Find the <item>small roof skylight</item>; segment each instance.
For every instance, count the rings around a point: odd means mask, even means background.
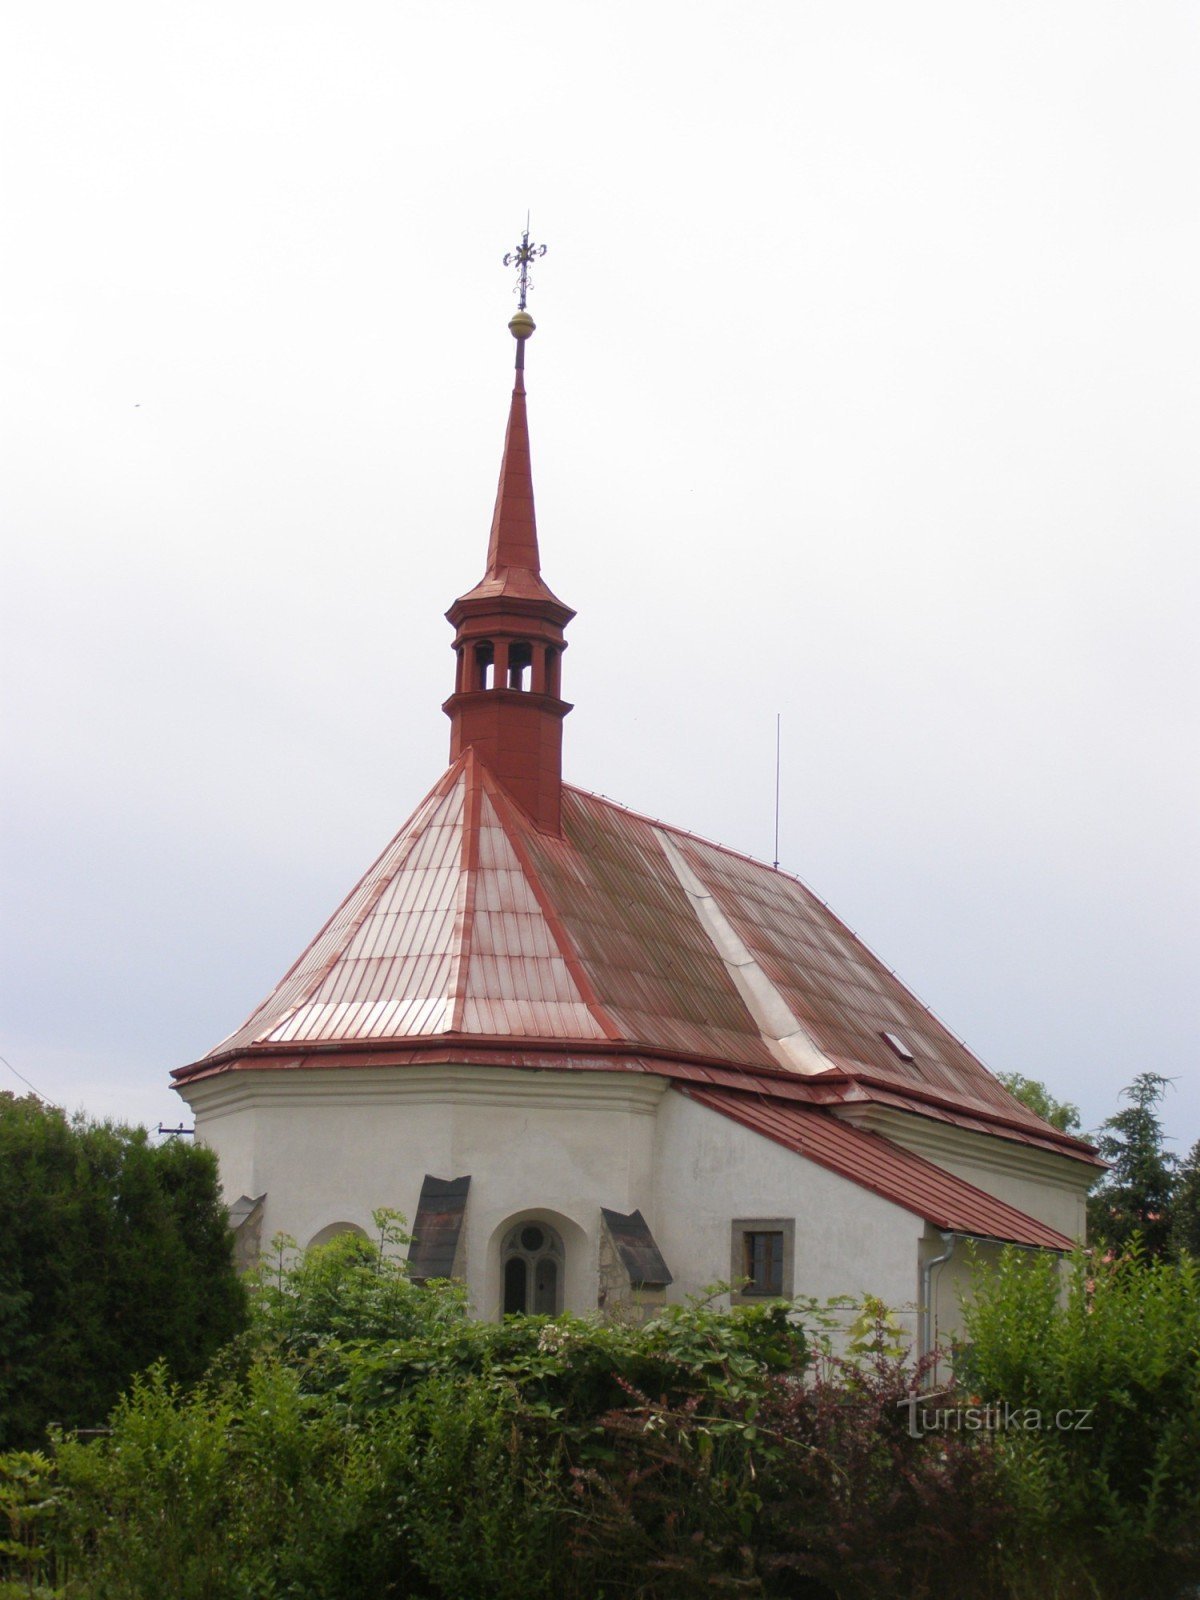
[[[905,1042],[898,1035],[883,1030],[881,1037],[898,1057],[902,1060],[911,1062],[915,1060],[915,1056]]]

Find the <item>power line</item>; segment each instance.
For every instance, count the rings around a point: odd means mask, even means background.
[[[54,1102],[44,1095],[20,1072],[1,1054],[0,1061],[36,1096],[45,1104],[58,1109],[63,1109]]]

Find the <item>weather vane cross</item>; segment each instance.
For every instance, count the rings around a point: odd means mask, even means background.
[[[515,250],[505,255],[502,263],[507,267],[516,267],[518,271],[518,279],[514,292],[519,295],[519,310],[525,311],[528,290],[532,286],[529,277],[529,263],[546,255],[546,245],[531,242],[529,236],[529,217],[520,243]]]

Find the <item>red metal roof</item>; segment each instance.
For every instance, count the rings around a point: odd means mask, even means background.
[[[1028,1113],[802,882],[748,858],[561,783],[561,723],[571,707],[558,696],[563,627],[574,615],[541,579],[522,368],[525,334],[519,334],[517,370],[484,578],[446,613],[456,629],[456,691],[445,704],[452,726],[452,765],[285,976],[243,1025],[201,1060],[172,1074],[181,1082],[244,1069],[283,1071],[350,1066],[387,1070],[449,1062],[537,1070],[654,1073],[705,1104],[944,1228],[1055,1249],[1070,1247],[1063,1236],[889,1141],[837,1118],[836,1107],[866,1100],[1092,1161],[1092,1151]]]
[[[1089,1159],[1088,1148],[1044,1123],[1012,1098],[986,1069],[801,882],[784,873],[566,785],[563,790],[562,837],[538,831],[470,748],[445,774],[273,992],[234,1033],[177,1078],[265,1063],[268,1055],[329,1066],[331,1055],[453,1042],[458,1060],[473,1046],[484,1059],[587,1058],[706,1083],[779,1085],[779,1097],[818,1106],[868,1100]],[[914,1058],[902,1062],[882,1039],[883,1031],[901,1036]]]
[[[1041,1222],[881,1136],[854,1127],[829,1114],[773,1098],[690,1085],[682,1090],[691,1098],[871,1190],[944,1230],[1054,1250],[1071,1250],[1073,1241]]]

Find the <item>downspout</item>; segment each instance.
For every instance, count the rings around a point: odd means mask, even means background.
[[[921,1310],[923,1334],[922,1345],[922,1357],[928,1357],[933,1347],[932,1330],[933,1326],[932,1274],[934,1269],[951,1259],[958,1236],[955,1232],[945,1232],[940,1235],[946,1247],[943,1254],[929,1259],[924,1263],[922,1270],[922,1303]]]

